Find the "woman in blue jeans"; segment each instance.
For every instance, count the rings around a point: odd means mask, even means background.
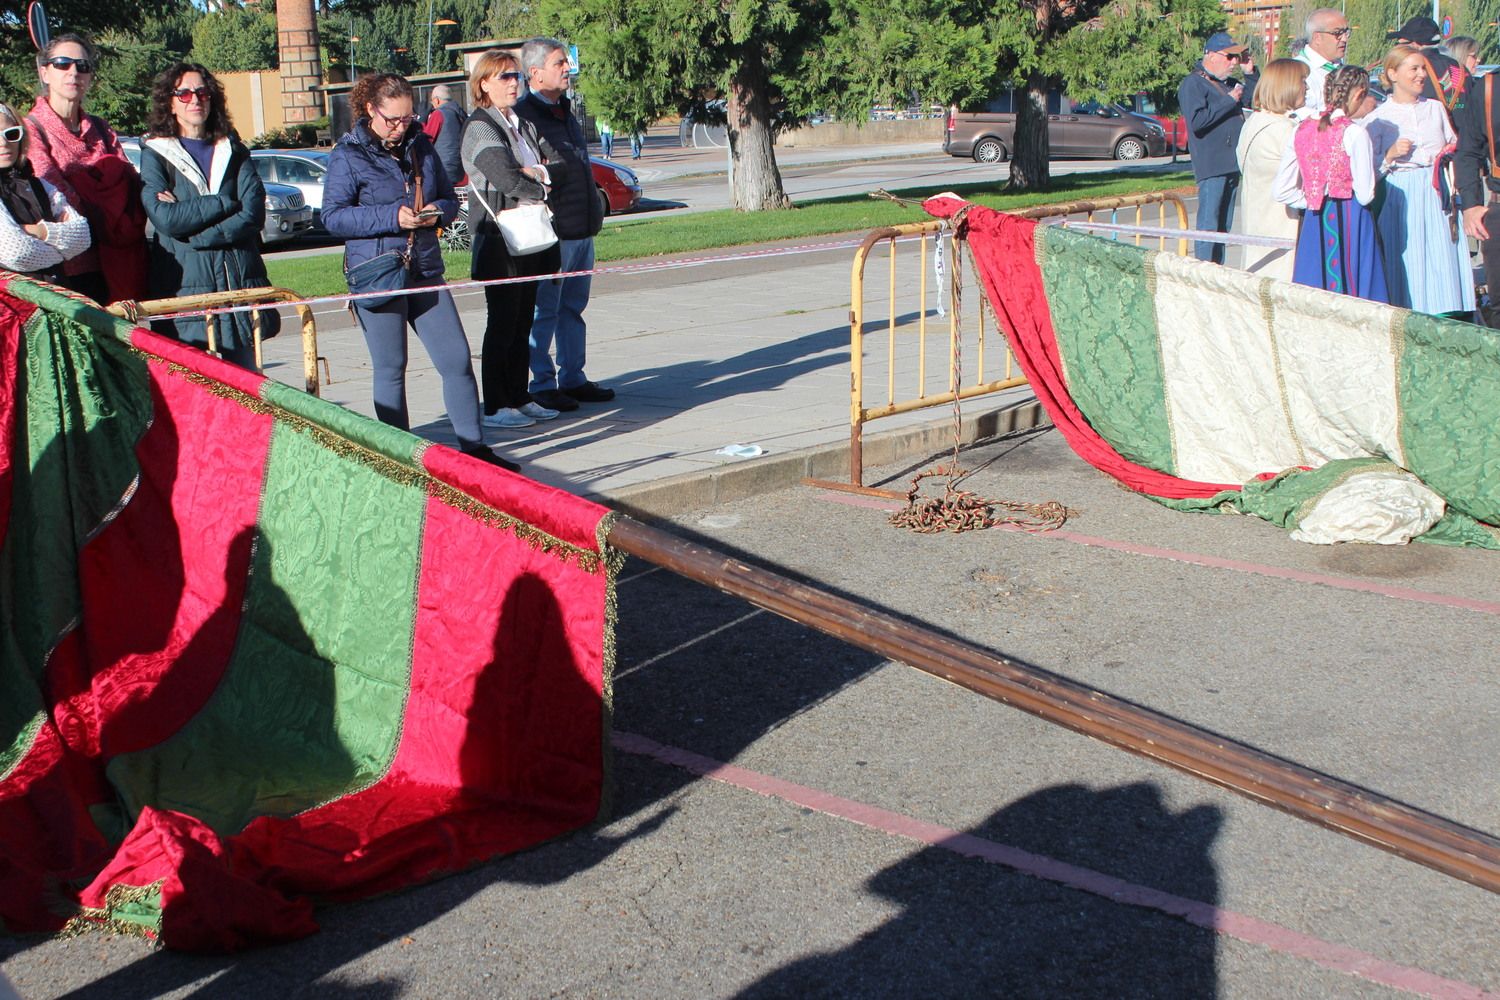
[[[388,251],[402,251],[411,243],[410,286],[432,290],[399,296],[375,308],[356,301],[354,313],[365,335],[374,368],[374,408],[380,421],[409,430],[405,384],[408,325],[417,333],[441,377],[444,402],[462,452],[516,472],[520,467],[494,454],[483,442],[477,386],[470,361],[470,350],[452,298],[444,286],[444,267],[435,227],[451,222],[457,211],[457,199],[428,139],[415,125],[413,88],[402,76],[387,73],[364,75],[350,91],[349,105],[357,117],[353,128],[338,141],[331,155],[324,188],[322,222],[329,232],[346,239],[345,271]],[[419,193],[424,212],[415,208]]]

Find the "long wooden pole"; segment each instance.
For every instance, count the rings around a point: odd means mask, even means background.
[[[623,551],[852,644],[909,665],[1046,720],[1203,779],[1251,799],[1485,889],[1500,894],[1500,839],[1077,683],[1058,675],[1019,663],[934,631],[623,517],[611,529],[607,541]]]

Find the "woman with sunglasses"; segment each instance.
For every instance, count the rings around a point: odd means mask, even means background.
[[[151,247],[151,294],[154,299],[269,286],[259,247],[259,236],[265,220],[265,190],[246,147],[233,132],[221,85],[205,67],[189,63],[177,63],[154,80],[146,135],[142,150],[143,203],[156,232]],[[252,371],[256,369],[251,312],[226,314],[215,319],[216,349],[225,360]],[[203,319],[163,320],[164,332],[200,347],[207,347],[207,336]],[[262,310],[262,337],[275,334],[275,310]]]
[[[28,136],[20,118],[8,105],[0,104],[0,268],[56,283],[61,276],[61,264],[87,250],[90,242],[88,223],[55,187],[36,177],[27,158]]]
[[[89,40],[71,33],[53,37],[36,58],[42,92],[27,119],[30,158],[37,175],[60,190],[90,223],[93,247],[64,263],[62,284],[101,303],[145,297],[146,288],[145,213],[140,202],[140,178],[124,154],[115,132],[101,119],[84,111],[84,102],[98,67],[97,54]]]
[[[417,333],[441,378],[445,406],[462,452],[514,471],[519,469],[484,446],[477,387],[470,362],[470,348],[450,293],[445,288],[443,262],[435,227],[451,223],[457,212],[457,198],[429,140],[415,124],[413,87],[398,74],[382,73],[363,75],[350,91],[349,106],[356,121],[330,154],[323,195],[322,222],[329,232],[346,240],[345,272],[387,253],[408,253],[408,288],[421,289],[373,306],[354,300],[353,310],[371,353],[375,413],[382,422],[409,430],[405,377],[408,355],[408,325]]]
[[[496,224],[497,213],[524,204],[545,203],[551,185],[548,163],[562,160],[531,123],[518,117],[513,109],[522,92],[522,76],[515,56],[502,50],[489,50],[478,59],[470,74],[469,87],[474,108],[463,133],[462,161],[473,191],[469,216],[472,230],[472,277],[479,280],[552,274],[560,270],[561,258],[557,245],[528,255],[511,255]],[[517,428],[558,417],[558,411],[534,401],[527,388],[529,376],[529,336],[538,289],[535,281],[485,287],[487,318],[482,350],[481,375],[486,426]]]

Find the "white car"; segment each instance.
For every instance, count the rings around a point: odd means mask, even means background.
[[[321,149],[298,149],[294,150],[253,150],[251,155],[256,169],[264,182],[290,186],[301,192],[306,203],[312,210],[314,222],[320,226],[321,203],[328,166],[329,151]]]
[[[261,233],[263,243],[268,244],[291,239],[312,229],[314,225],[314,213],[301,191],[295,187],[283,184],[263,181],[266,192],[266,219]],[[132,137],[121,137],[120,141],[126,156],[139,172],[141,162],[141,145],[139,139]]]

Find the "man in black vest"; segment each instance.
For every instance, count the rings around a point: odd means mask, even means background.
[[[462,135],[467,115],[453,100],[450,88],[441,84],[433,88],[430,97],[432,108],[423,126],[423,131],[432,141],[438,158],[451,184],[457,187],[461,185],[465,174],[461,162]]]
[[[573,115],[567,93],[570,82],[569,56],[562,43],[552,38],[531,38],[523,44],[520,61],[530,89],[514,108],[517,116],[531,122],[563,160],[546,164],[553,186],[548,200],[561,251],[561,272],[591,272],[595,264],[594,237],[602,227],[603,211],[589,156],[588,143],[578,119]],[[530,338],[531,396],[544,407],[561,411],[577,410],[579,402],[605,402],[614,399],[615,392],[588,380],[584,371],[586,356],[586,326],[582,315],[591,291],[591,274],[540,282]],[[556,366],[551,356],[556,341]]]

